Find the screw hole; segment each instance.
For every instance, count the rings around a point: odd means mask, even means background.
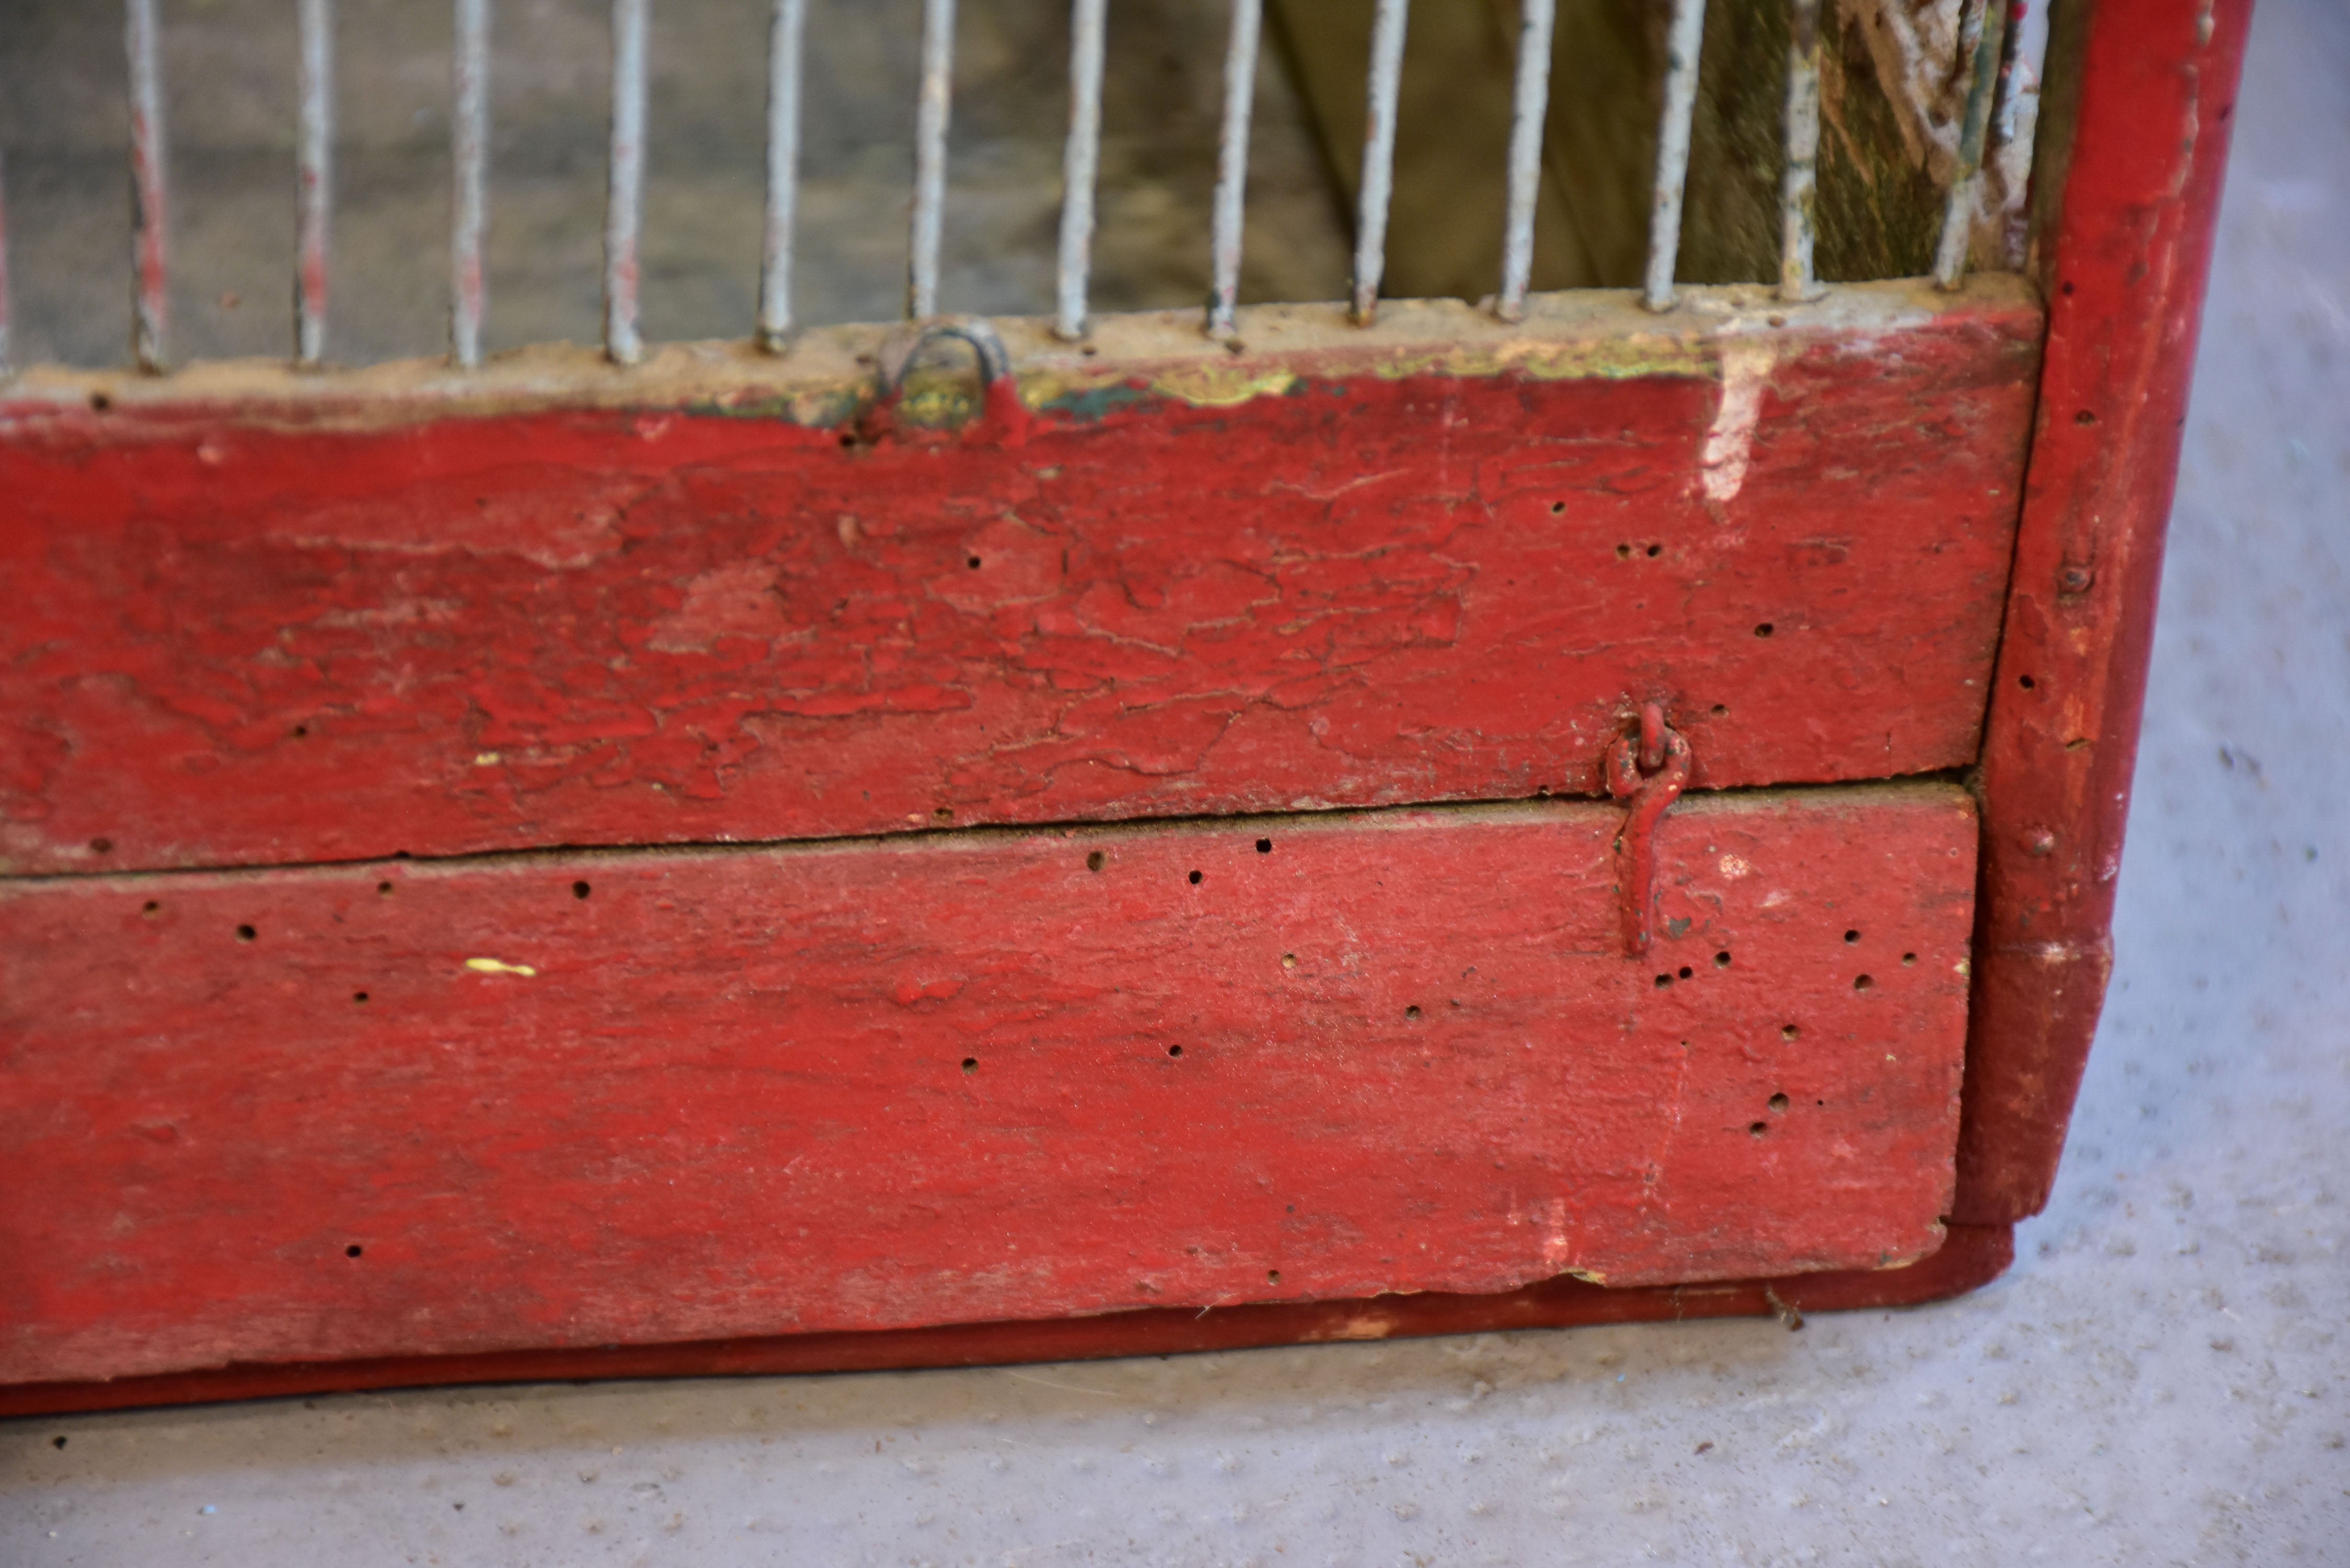
[[[975,1074],[978,1067],[978,1060],[974,1057],[968,1057],[962,1060],[961,1064],[962,1071],[967,1075]]]
[[[1261,855],[1269,855],[1272,851],[1273,846],[1272,842],[1269,838],[1259,838],[1255,843],[1255,851]]]
[[[1872,976],[1865,973],[1855,978],[1854,983],[1855,992],[1865,992],[1873,989],[1875,983]]]
[[[359,1244],[354,1243],[347,1246],[345,1251],[346,1258],[358,1259],[363,1255],[363,1247]]]
[[[255,928],[249,924],[241,924],[235,928],[236,940],[243,942],[250,942],[255,940],[257,933]]]
[[[1732,961],[1731,951],[1723,950],[1716,953],[1713,961],[1717,968],[1730,968]]]
[[[1774,635],[1774,624],[1766,622],[1759,624],[1755,627],[1753,636],[1762,639],[1768,639]]]
[[[1086,858],[1087,868],[1091,872],[1098,873],[1102,870],[1106,861],[1106,857],[1103,852],[1097,850],[1088,853]]]
[[[1772,1096],[1768,1102],[1768,1108],[1774,1113],[1783,1113],[1788,1109],[1790,1103],[1789,1098],[1784,1093],[1778,1093]]]
[[[587,880],[576,880],[570,888],[575,899],[584,900],[589,898],[592,891],[591,886]]]
[[[1193,869],[1188,873],[1188,881],[1194,886],[1201,884],[1203,878],[1203,875],[1199,869]]]

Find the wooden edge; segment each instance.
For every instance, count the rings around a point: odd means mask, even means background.
[[[0,1387],[0,1418],[421,1386],[873,1371],[1005,1365],[1643,1322],[1776,1315],[1794,1328],[1807,1313],[1907,1307],[1967,1293],[2000,1276],[2013,1260],[2012,1235],[2008,1226],[1950,1225],[1940,1251],[1908,1266],[1700,1285],[1613,1289],[1564,1277],[1501,1295],[1423,1294],[1215,1309],[1158,1309],[1043,1322],[1009,1322],[880,1332],[818,1334],[667,1345],[225,1367],[104,1382],[28,1384]]]
[[[2077,104],[2059,223],[2048,256],[2050,316],[2035,430],[1981,769],[1984,813],[1969,1047],[1954,1220],[2006,1224],[2038,1212],[2047,1201],[2111,968],[2110,926],[2145,689],[2161,560],[2251,0],[2095,0],[2082,39]]]
[[[1194,310],[1101,317],[1084,347],[1055,339],[1048,318],[994,318],[1024,405],[1077,417],[1103,392],[1139,390],[1192,406],[1226,407],[1286,392],[1300,377],[1523,374],[1543,379],[1669,374],[1719,378],[1723,341],[1762,334],[1845,344],[1950,322],[2039,311],[2037,289],[2020,275],[1981,274],[1955,295],[1918,279],[1840,286],[1814,303],[1786,305],[1762,285],[1684,289],[1680,306],[1663,317],[1643,310],[1634,291],[1570,291],[1533,296],[1525,320],[1507,324],[1460,300],[1386,301],[1375,325],[1355,326],[1341,304],[1255,306],[1242,310],[1236,344],[1206,338]],[[67,421],[110,421],[122,439],[175,425],[221,421],[307,428],[377,428],[463,416],[592,410],[668,410],[785,419],[804,426],[837,426],[871,400],[879,355],[897,327],[847,326],[810,329],[778,355],[736,341],[660,345],[634,369],[614,368],[598,349],[555,343],[513,351],[464,372],[439,359],[398,361],[348,371],[307,372],[277,359],[209,360],[162,376],[33,366],[0,388],[0,443]]]

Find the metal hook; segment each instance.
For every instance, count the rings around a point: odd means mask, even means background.
[[[1610,745],[1606,759],[1607,784],[1611,794],[1628,803],[1625,825],[1616,842],[1626,950],[1630,957],[1643,956],[1652,945],[1656,875],[1654,832],[1664,813],[1684,790],[1692,771],[1693,756],[1687,739],[1666,724],[1661,705],[1651,701],[1642,707],[1638,735],[1622,735]]]
[[[910,369],[924,349],[945,338],[957,338],[969,345],[974,353],[982,386],[982,413],[972,424],[987,427],[1002,445],[1015,446],[1024,441],[1029,416],[1019,397],[1009,352],[995,329],[984,318],[950,315],[907,325],[888,337],[877,356],[879,371],[876,400],[860,424],[868,441],[879,441],[895,430],[895,412]]]

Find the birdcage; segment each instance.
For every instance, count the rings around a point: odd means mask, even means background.
[[[863,89],[825,67],[823,7],[735,8],[726,47],[766,77],[755,289],[732,341],[647,342],[639,306],[647,242],[650,0],[612,0],[601,347],[494,346],[486,245],[498,220],[489,0],[454,3],[449,231],[445,358],[334,363],[335,5],[293,7],[293,337],[280,358],[174,359],[172,196],[157,0],[128,0],[134,364],[103,370],[21,362],[0,383],[0,1409],[16,1412],[421,1382],[916,1366],[1918,1303],[1991,1279],[2047,1192],[2099,1006],[2154,590],[2247,0],[2070,0],[2047,19],[1970,0],[1229,0],[1191,66],[1219,84],[1198,213],[1175,224],[1205,306],[1097,309],[1110,42],[1143,6],[1078,0],[1065,11],[1066,132],[1036,315],[974,307],[948,264],[955,3],[920,0],[902,321],[805,321],[807,106]],[[1347,298],[1256,300],[1245,239],[1307,211],[1250,200],[1252,116],[1275,71],[1343,203]]]

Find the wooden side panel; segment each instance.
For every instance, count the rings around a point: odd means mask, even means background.
[[[1497,1293],[1564,1273],[1632,1285],[1882,1266],[1932,1251],[1951,1188],[1973,870],[1972,805],[1954,786],[1914,785],[1685,800],[1662,824],[1657,949],[1625,958],[1610,873],[1617,811],[1575,803],[1049,833],[968,833],[762,850],[662,851],[168,877],[74,877],[0,887],[0,1382],[82,1380],[221,1365],[691,1340],[1429,1291]]]
[[[1606,332],[1547,345],[1454,309],[1397,308],[1345,367],[1275,352],[1218,362],[1043,400],[1030,428],[870,441],[759,410],[586,409],[368,424],[223,403],[1,418],[0,872],[271,864],[559,846],[757,840],[906,829],[1597,793],[1600,753],[1642,701],[1659,701],[1695,746],[1697,788],[1834,781],[1932,772],[1972,762],[2009,556],[2040,317],[2011,284],[1931,305],[1902,285],[1837,298],[1784,330],[1726,300],[1696,301],[1668,327],[1615,299]],[[1486,374],[1430,369],[1447,352],[1482,358]]]

